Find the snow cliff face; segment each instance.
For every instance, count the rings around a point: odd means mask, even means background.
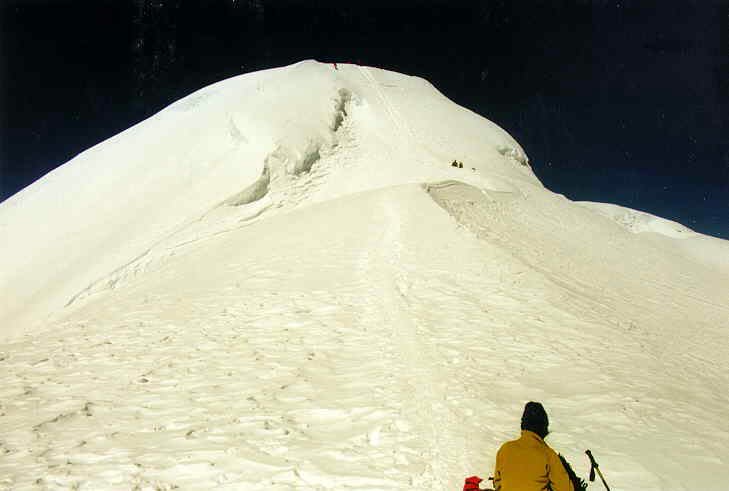
[[[141,488],[316,489],[455,489],[468,474],[489,475],[499,443],[517,434],[520,411],[527,400],[542,400],[553,422],[549,441],[586,475],[584,448],[592,448],[614,489],[722,489],[729,476],[727,329],[729,325],[729,245],[661,219],[611,205],[574,203],[543,188],[530,169],[524,150],[498,126],[452,103],[423,79],[372,68],[310,62],[244,75],[202,89],[125,132],[89,150],[0,205],[0,327],[0,477],[0,486],[93,489]]]

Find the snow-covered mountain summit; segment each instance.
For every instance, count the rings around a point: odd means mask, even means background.
[[[656,217],[606,204],[574,203],[544,188],[532,172],[523,149],[500,127],[448,100],[425,80],[374,68],[310,62],[244,75],[209,86],[175,103],[153,117],[88,150],[0,205],[0,488],[153,489],[456,489],[466,475],[490,473],[499,443],[515,435],[524,401],[542,400],[553,422],[550,442],[585,475],[584,449],[592,447],[614,489],[724,489],[729,451],[728,413],[729,244]]]
[[[112,271],[126,267],[166,238],[172,241],[211,214],[216,216],[208,221],[249,219],[272,207],[289,209],[294,205],[397,184],[468,175],[475,167],[483,178],[537,181],[526,164],[524,152],[508,134],[482,117],[454,105],[423,79],[355,65],[333,65],[307,61],[292,66],[243,75],[209,86],[175,103],[153,117],[83,153],[3,203],[0,212],[0,232],[4,235],[1,288],[9,292],[2,318],[4,325],[16,325],[15,315],[28,320],[56,311],[93,282],[104,281]],[[468,167],[459,173],[447,171],[453,159],[465,161]]]

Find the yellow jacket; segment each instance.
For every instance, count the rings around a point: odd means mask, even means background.
[[[549,447],[540,436],[533,432],[526,430],[522,430],[521,438],[507,442],[502,445],[497,454],[494,478],[494,484],[496,491],[541,491],[545,490],[560,491],[574,491],[569,477],[556,452]]]

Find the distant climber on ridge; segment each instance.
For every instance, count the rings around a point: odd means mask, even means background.
[[[507,442],[502,445],[497,454],[494,477],[494,486],[496,491],[542,491],[546,490],[557,491],[576,491],[559,455],[543,441],[548,434],[548,418],[545,410],[541,403],[535,402],[528,402],[525,406],[521,421],[521,435],[519,439]]]

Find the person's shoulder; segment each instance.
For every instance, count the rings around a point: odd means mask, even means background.
[[[505,442],[500,446],[499,451],[500,452],[505,451],[517,445],[518,445],[519,440],[517,439],[513,439],[515,440],[510,440]]]
[[[559,460],[559,454],[550,446],[545,442],[544,441],[544,445],[549,456],[554,459]]]
[[[521,439],[522,438],[514,438],[503,443],[503,445],[515,445],[519,443]]]

